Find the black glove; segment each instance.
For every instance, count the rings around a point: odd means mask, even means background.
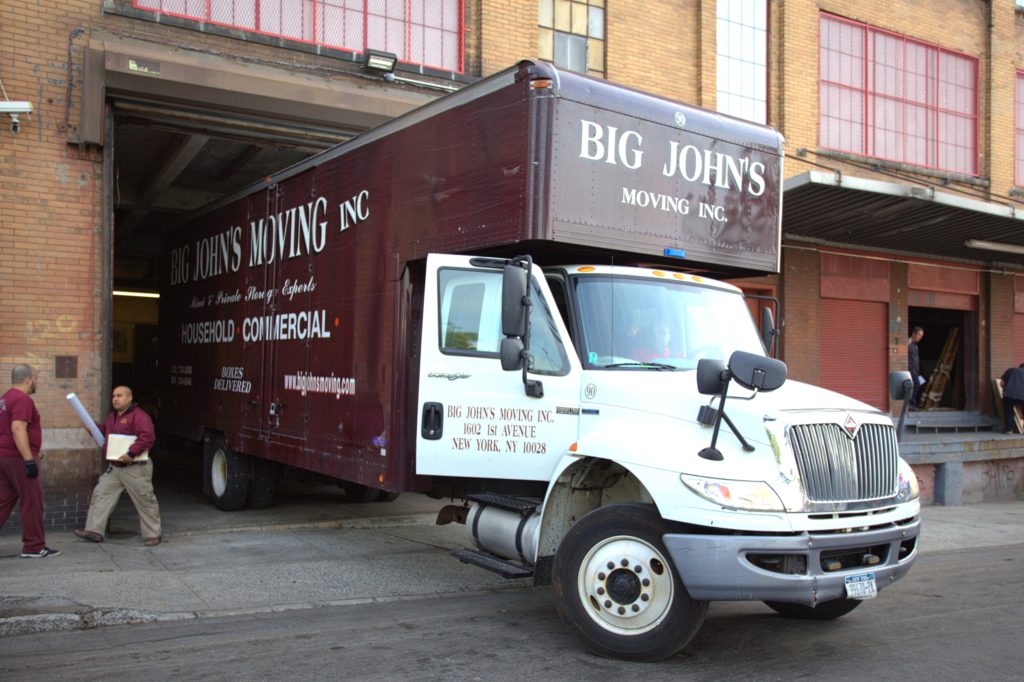
[[[26,476],[30,479],[34,479],[38,477],[39,472],[37,463],[33,460],[28,460],[30,461],[25,461],[26,471]]]

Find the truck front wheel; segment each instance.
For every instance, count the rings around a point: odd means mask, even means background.
[[[204,459],[204,490],[207,490],[215,506],[219,509],[227,511],[240,510],[244,505],[249,491],[252,464],[249,457],[243,454],[232,452],[218,436],[208,441]]]
[[[817,604],[816,606],[784,602],[764,601],[766,605],[784,617],[796,619],[824,621],[836,619],[850,612],[862,603],[859,599],[838,599]]]
[[[580,519],[567,533],[555,555],[552,578],[556,606],[562,619],[587,648],[598,655],[635,660],[652,661],[669,657],[684,647],[700,629],[707,611],[707,603],[690,598],[665,549],[661,537],[672,529],[650,505],[622,504],[599,508]]]

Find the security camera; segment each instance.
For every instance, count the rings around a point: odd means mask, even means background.
[[[10,114],[11,119],[10,128],[10,132],[13,134],[18,134],[20,131],[20,122],[17,114]]]
[[[31,102],[25,101],[13,101],[5,100],[0,102],[0,114],[8,114],[15,115],[24,113],[29,115],[34,111]]]

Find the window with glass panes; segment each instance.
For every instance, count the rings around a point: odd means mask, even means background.
[[[822,13],[820,23],[819,140],[825,148],[969,175],[978,174],[978,58],[849,20]]]
[[[716,42],[717,86],[717,111],[762,124],[767,122],[767,29],[768,13],[767,0],[718,0],[716,8],[717,18]]]
[[[539,45],[537,56],[562,68],[601,77],[605,76],[605,0],[538,0]]]
[[[399,62],[458,73],[464,72],[464,0],[132,0],[132,6],[139,10],[238,29],[238,37],[246,38],[246,33],[262,34],[325,47],[357,52],[374,49],[395,53]]]

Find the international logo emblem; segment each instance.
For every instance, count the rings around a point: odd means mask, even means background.
[[[844,430],[851,439],[855,438],[860,427],[860,424],[854,419],[852,415],[847,414],[844,426]]]

